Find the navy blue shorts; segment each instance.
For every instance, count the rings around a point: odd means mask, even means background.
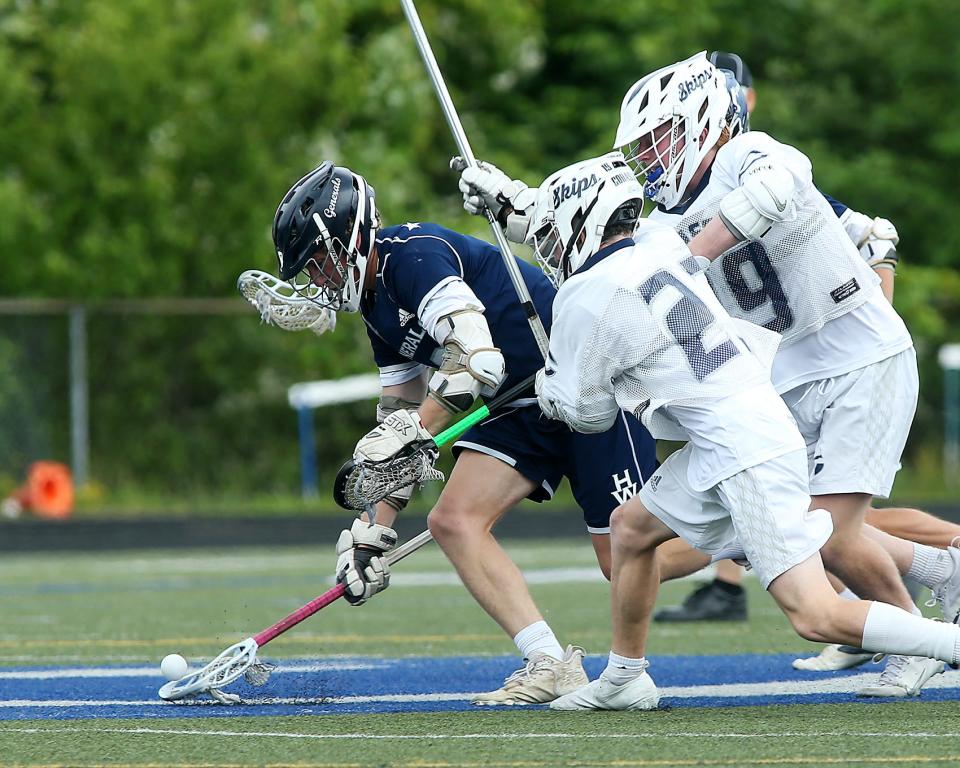
[[[582,508],[588,531],[592,533],[609,533],[609,518],[612,511],[638,492],[643,483],[657,467],[655,441],[636,418],[621,412],[612,428],[602,434],[584,434],[573,432],[560,422],[546,418],[536,404],[500,412],[468,430],[453,446],[454,455],[466,448],[495,457],[511,466],[538,486],[527,498],[539,502],[550,499],[564,476],[569,479],[574,497]]]

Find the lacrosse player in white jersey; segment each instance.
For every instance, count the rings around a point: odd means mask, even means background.
[[[818,550],[831,538],[831,515],[810,503],[806,448],[792,415],[770,382],[770,366],[780,340],[775,332],[730,316],[706,282],[702,266],[670,226],[642,219],[631,237],[628,219],[639,210],[642,192],[619,151],[563,169],[546,179],[537,193],[528,239],[541,265],[558,286],[548,360],[537,380],[537,395],[544,413],[581,432],[603,431],[624,411],[635,414],[656,438],[688,440],[688,444],[668,458],[637,495],[616,509],[611,517],[613,645],[608,665],[598,680],[551,703],[553,709],[648,709],[658,705],[659,693],[646,671],[645,642],[657,586],[656,546],[678,535],[713,557],[745,556],[799,634],[809,639],[858,645],[876,652],[918,655],[952,663],[960,660],[960,626],[925,619],[883,602],[841,600],[827,580]]]
[[[711,286],[729,314],[783,335],[772,369],[772,380],[796,419],[806,441],[813,505],[831,512],[835,531],[822,553],[825,565],[858,594],[917,611],[900,577],[906,574],[932,589],[948,622],[954,620],[960,607],[960,550],[941,550],[897,539],[862,524],[872,496],[888,496],[915,410],[918,386],[915,354],[909,333],[879,288],[880,279],[858,253],[824,196],[813,186],[810,161],[797,150],[756,131],[732,136],[726,124],[731,99],[724,76],[702,53],[641,78],[624,96],[615,146],[627,148],[627,159],[644,183],[644,195],[658,204],[649,218],[672,226],[704,262]],[[489,166],[460,177],[466,205],[480,199],[498,209],[509,237],[529,228],[531,190]],[[928,660],[890,660],[883,688],[895,685],[912,695],[943,666]]]

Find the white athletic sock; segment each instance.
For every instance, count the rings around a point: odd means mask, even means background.
[[[621,656],[610,650],[608,664],[603,674],[611,682],[616,685],[622,685],[640,676],[649,664],[644,657],[638,659]]]
[[[564,652],[552,630],[545,621],[541,620],[522,629],[513,639],[524,660],[528,660],[534,652],[546,654],[558,660],[562,660]]]
[[[960,663],[960,626],[934,621],[913,615],[895,606],[878,602],[871,602],[864,626],[861,647],[871,652],[936,658],[948,663]]]
[[[953,561],[947,551],[925,545],[913,543],[914,553],[913,560],[909,569],[905,575],[914,579],[924,586],[932,588],[939,585],[953,575]]]
[[[859,600],[860,598],[848,587],[844,587],[843,591],[837,594],[843,599],[848,600]]]

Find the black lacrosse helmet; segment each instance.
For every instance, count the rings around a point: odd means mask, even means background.
[[[291,283],[296,290],[321,305],[337,311],[356,312],[359,307],[368,260],[372,252],[380,220],[375,203],[375,191],[363,177],[344,167],[326,161],[298,181],[287,193],[276,211],[273,227],[273,238],[278,257],[280,278]],[[321,286],[314,280],[317,275],[323,275]]]

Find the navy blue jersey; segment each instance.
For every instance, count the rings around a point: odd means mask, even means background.
[[[376,242],[380,261],[374,300],[361,303],[361,311],[373,349],[376,363],[380,368],[414,361],[437,368],[440,354],[439,346],[419,323],[418,317],[439,286],[459,277],[469,286],[485,308],[484,314],[494,343],[504,355],[507,375],[500,389],[505,390],[536,372],[543,364],[543,359],[497,248],[487,242],[429,223],[412,223],[381,229]],[[539,269],[517,258],[521,274],[545,327],[549,333],[555,289]]]

